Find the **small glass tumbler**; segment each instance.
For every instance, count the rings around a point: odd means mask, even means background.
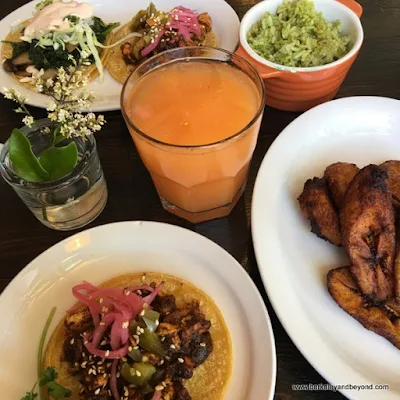
[[[206,47],[184,47],[165,51],[151,58],[142,64],[130,75],[123,88],[121,96],[121,109],[129,130],[140,156],[151,176],[164,209],[193,223],[201,222],[229,215],[245,189],[248,171],[257,140],[265,103],[265,91],[263,82],[254,68],[244,59],[225,50]],[[178,145],[157,140],[139,129],[130,114],[129,103],[140,103],[141,97],[131,98],[131,93],[136,84],[148,74],[171,64],[181,62],[210,62],[216,65],[224,63],[241,71],[248,76],[255,88],[257,107],[249,123],[227,137],[215,142],[202,145]],[[220,115],[221,125],[231,117],[227,115]]]
[[[9,157],[8,140],[0,151],[0,173],[4,179],[14,190],[39,221],[46,226],[53,229],[66,231],[76,229],[86,225],[93,221],[103,210],[107,202],[108,194],[106,183],[97,151],[95,138],[91,135],[84,140],[80,138],[67,139],[76,143],[78,150],[78,162],[74,170],[68,175],[56,181],[43,183],[28,182],[16,175]],[[51,127],[52,122],[46,118],[37,122],[32,128],[24,127],[20,131],[26,136],[32,145],[32,149],[36,156],[49,146],[49,137],[40,131],[47,126]]]

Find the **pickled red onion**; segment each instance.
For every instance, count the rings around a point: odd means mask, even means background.
[[[150,305],[162,288],[162,284],[155,288],[146,285],[128,288],[129,289],[109,288],[98,288],[87,282],[83,282],[82,284],[74,286],[72,290],[74,296],[79,302],[84,304],[89,308],[93,320],[94,328],[94,332],[88,332],[84,334],[84,344],[87,350],[94,355],[106,359],[113,359],[114,361],[112,365],[110,383],[112,394],[115,400],[120,400],[117,384],[117,374],[118,360],[126,356],[129,346],[129,325],[131,321],[136,319],[137,315],[144,309],[144,304]],[[101,350],[99,346],[106,332],[111,326],[110,337],[111,350]],[[152,292],[143,298],[134,293],[135,290],[144,290]]]
[[[90,353],[96,356],[106,359],[110,359],[117,360],[122,358],[127,354],[129,345],[128,343],[124,346],[116,350],[102,350],[95,347],[92,342],[88,342],[84,344],[86,345],[85,346]]]
[[[146,56],[154,50],[156,49],[160,41],[162,36],[164,35],[165,31],[164,29],[161,29],[156,37],[152,39],[152,43],[146,47],[141,51],[142,56]]]
[[[110,386],[112,394],[115,400],[120,400],[120,398],[117,385],[117,372],[118,360],[114,360],[112,364],[110,378]]]
[[[161,391],[157,391],[157,389],[154,393],[152,398],[150,399],[153,400],[160,400],[161,398],[162,393]]]

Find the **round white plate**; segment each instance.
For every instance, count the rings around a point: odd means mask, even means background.
[[[158,9],[167,11],[179,5],[202,12],[208,12],[213,22],[213,29],[217,37],[219,47],[232,52],[236,50],[239,40],[239,18],[229,4],[223,0],[152,0]],[[95,15],[101,18],[106,22],[118,22],[122,25],[126,23],[140,10],[148,7],[150,0],[86,0],[86,2],[94,5]],[[120,109],[120,93],[123,85],[113,79],[106,70],[103,83],[97,78],[88,85],[88,89],[94,92],[96,99],[92,107],[92,111],[107,111]],[[3,89],[17,86],[21,93],[28,97],[27,103],[34,106],[45,108],[49,102],[49,98],[41,94],[32,91],[19,84],[0,67],[0,90],[3,94]],[[34,0],[19,8],[0,21],[0,40],[3,40],[10,31],[12,27],[25,20],[31,18],[34,8],[38,1]]]
[[[302,216],[296,200],[308,178],[322,175],[326,166],[337,161],[356,163],[359,167],[392,159],[400,159],[400,101],[375,97],[355,97],[332,101],[308,111],[291,123],[277,138],[267,153],[257,176],[252,207],[252,231],[256,256],[263,281],[270,300],[284,327],[300,351],[328,382],[335,385],[358,384],[389,384],[391,389],[386,391],[341,389],[342,393],[352,399],[398,399],[400,395],[400,351],[383,338],[365,329],[354,319],[341,310],[328,293],[326,285],[327,274],[330,269],[348,264],[343,251],[320,239],[310,232],[308,223]]]
[[[233,349],[233,371],[226,396],[227,400],[265,400],[273,398],[276,374],[276,362],[274,338],[270,320],[264,303],[254,284],[239,263],[223,249],[205,237],[182,228],[156,222],[121,222],[94,228],[75,235],[59,243],[43,253],[22,270],[0,296],[0,378],[2,399],[20,399],[32,386],[36,378],[36,357],[39,339],[47,316],[53,306],[58,306],[50,331],[54,328],[65,312],[74,302],[71,290],[73,285],[84,280],[97,284],[112,277],[129,272],[157,271],[171,274],[191,282],[212,297],[223,314],[231,334]]]

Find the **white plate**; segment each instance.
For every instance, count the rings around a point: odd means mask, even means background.
[[[178,5],[197,10],[199,13],[208,12],[212,18],[214,31],[217,37],[219,47],[232,52],[236,50],[239,40],[239,18],[229,4],[223,0],[152,0],[158,9],[167,11]],[[86,0],[86,2],[94,5],[95,15],[101,18],[106,22],[117,22],[126,23],[140,10],[148,7],[150,0]],[[88,89],[92,90],[96,96],[96,100],[93,104],[92,110],[97,112],[115,110],[120,109],[120,93],[123,86],[111,77],[109,73],[105,71],[104,81],[100,82],[98,78],[89,84]],[[18,86],[20,92],[28,97],[28,104],[39,107],[45,108],[49,102],[48,97],[30,90],[19,84],[0,67],[0,92],[5,88]],[[0,21],[0,40],[4,39],[13,26],[31,17],[37,1],[34,0],[19,8]]]
[[[270,148],[260,168],[256,182],[252,207],[252,230],[257,261],[270,300],[284,327],[298,348],[308,360],[330,383],[335,385],[356,384],[390,384],[390,391],[369,391],[340,390],[348,397],[354,399],[398,399],[400,395],[400,351],[383,338],[365,329],[354,319],[341,310],[329,295],[326,286],[327,272],[332,268],[346,265],[347,261],[343,251],[313,235],[301,214],[296,200],[308,178],[322,175],[326,166],[334,162],[340,161],[356,163],[359,167],[392,159],[400,159],[400,101],[375,97],[357,97],[337,100],[317,107],[300,116],[281,133]]]
[[[198,234],[175,226],[152,222],[123,222],[103,226],[88,230],[66,239],[43,253],[23,269],[0,296],[0,372],[1,398],[5,400],[18,400],[32,385],[36,378],[36,359],[37,347],[42,329],[51,307],[57,306],[57,311],[50,330],[54,328],[65,312],[74,302],[70,288],[84,279],[97,284],[114,276],[130,272],[155,271],[169,273],[191,282],[212,297],[223,314],[231,334],[233,349],[233,373],[226,396],[226,400],[247,400],[272,399],[275,385],[276,363],[274,339],[269,317],[263,301],[254,284],[239,263],[218,245]]]

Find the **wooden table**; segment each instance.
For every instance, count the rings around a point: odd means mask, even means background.
[[[97,136],[98,147],[109,190],[109,200],[104,212],[91,226],[126,220],[150,220],[171,223],[191,229],[215,241],[233,255],[251,275],[263,296],[272,320],[275,335],[278,365],[275,399],[344,399],[341,394],[329,392],[293,392],[291,384],[325,383],[324,379],[319,375],[296,348],[282,327],[271,306],[262,285],[254,256],[250,231],[250,214],[252,191],[259,166],[270,145],[278,135],[299,114],[267,109],[265,115],[254,157],[245,194],[229,217],[197,225],[193,225],[165,212],[162,208],[150,178],[133,145],[120,112],[106,113],[107,125]],[[399,0],[360,0],[364,8],[362,20],[365,32],[365,43],[357,60],[340,91],[338,97],[362,95],[374,95],[400,98],[400,4]],[[0,292],[27,263],[48,248],[71,234],[49,230],[40,224],[18,198],[14,192],[4,181],[0,179]],[[20,116],[11,111],[16,107],[10,102],[0,97],[0,142],[5,142],[13,127],[20,126]],[[0,1],[0,18],[26,2],[26,0]],[[257,0],[229,0],[231,4],[241,17]],[[43,110],[33,110],[43,116]]]

